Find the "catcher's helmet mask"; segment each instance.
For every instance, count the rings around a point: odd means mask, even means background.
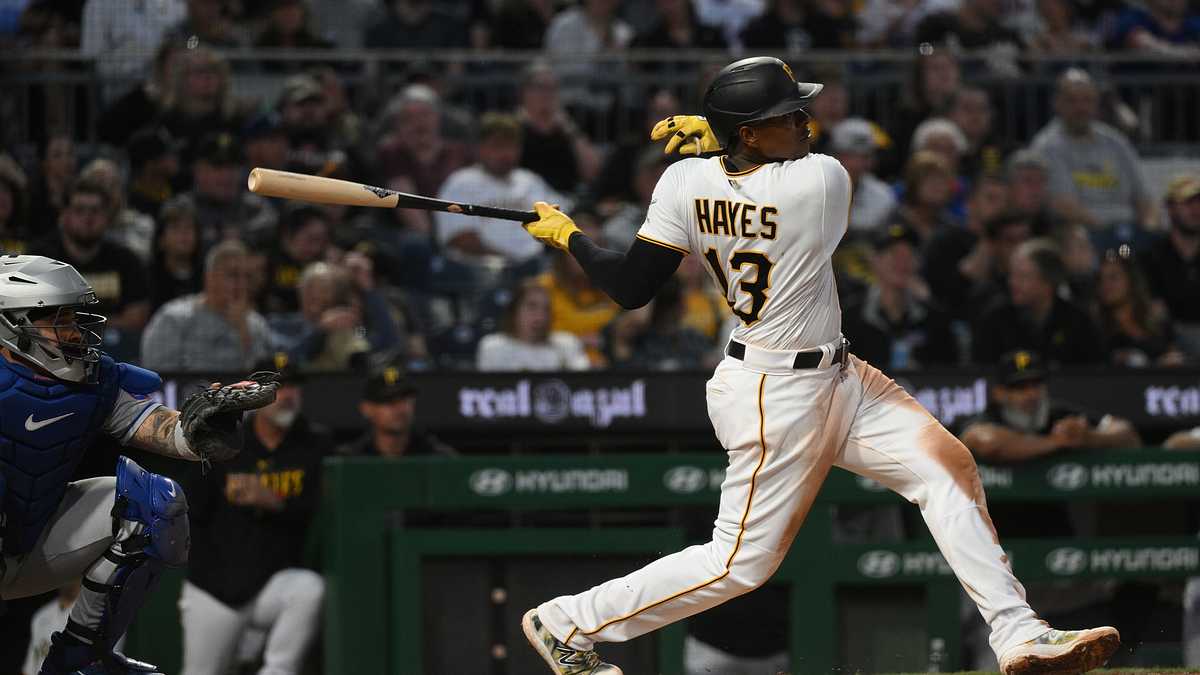
[[[796,81],[790,67],[780,59],[773,57],[752,57],[734,62],[721,70],[706,90],[703,103],[704,113],[714,133],[728,151],[734,148],[739,139],[738,132],[739,127],[803,111],[823,89],[823,84]]]

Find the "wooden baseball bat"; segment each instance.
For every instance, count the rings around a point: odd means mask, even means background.
[[[539,216],[534,211],[522,211],[482,205],[456,203],[343,180],[262,168],[253,168],[248,176],[248,187],[252,192],[265,196],[322,203],[383,208],[410,208],[439,211],[483,217],[488,217],[526,223],[538,220]]]

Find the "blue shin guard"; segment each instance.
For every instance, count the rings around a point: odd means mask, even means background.
[[[164,568],[185,564],[190,543],[186,499],[176,481],[147,471],[128,458],[122,457],[118,460],[115,503],[112,511],[114,540],[109,549],[86,572],[82,582],[83,588],[71,612],[64,634],[57,633],[41,675],[57,675],[71,673],[99,674],[154,673],[154,667],[134,661],[113,652],[113,646],[129,627],[136,612],[157,583]]]

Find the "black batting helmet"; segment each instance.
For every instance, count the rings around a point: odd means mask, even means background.
[[[740,126],[749,123],[789,114],[806,107],[823,88],[823,84],[797,82],[789,66],[780,59],[772,57],[751,57],[734,62],[721,70],[706,90],[703,102],[704,113],[715,135],[726,147],[730,147]]]

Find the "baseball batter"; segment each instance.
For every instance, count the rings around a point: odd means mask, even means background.
[[[718,74],[703,98],[706,117],[672,117],[660,123],[652,137],[671,136],[666,151],[710,152],[725,148],[723,156],[685,159],[672,165],[658,182],[637,240],[626,254],[600,249],[563,214],[544,203],[534,205],[541,219],[526,226],[533,237],[571,253],[596,284],[627,309],[645,305],[688,253],[699,255],[740,322],[707,388],[708,411],[718,439],[729,454],[712,540],[660,559],[639,570],[576,595],[555,598],[524,614],[523,632],[554,673],[562,675],[620,675],[620,668],[600,661],[593,644],[631,639],[750,591],[767,581],[781,563],[831,467],[838,466],[878,481],[918,506],[942,553],[991,628],[990,642],[1005,673],[1082,672],[1101,666],[1120,644],[1116,629],[1108,627],[1076,631],[1053,630],[1036,616],[1013,574],[989,518],[977,469],[969,451],[901,388],[874,367],[850,354],[840,331],[840,310],[830,258],[846,229],[852,187],[845,169],[832,157],[810,154],[807,107],[823,85],[796,82],[788,66],[776,58],[760,57],[733,62]]]

